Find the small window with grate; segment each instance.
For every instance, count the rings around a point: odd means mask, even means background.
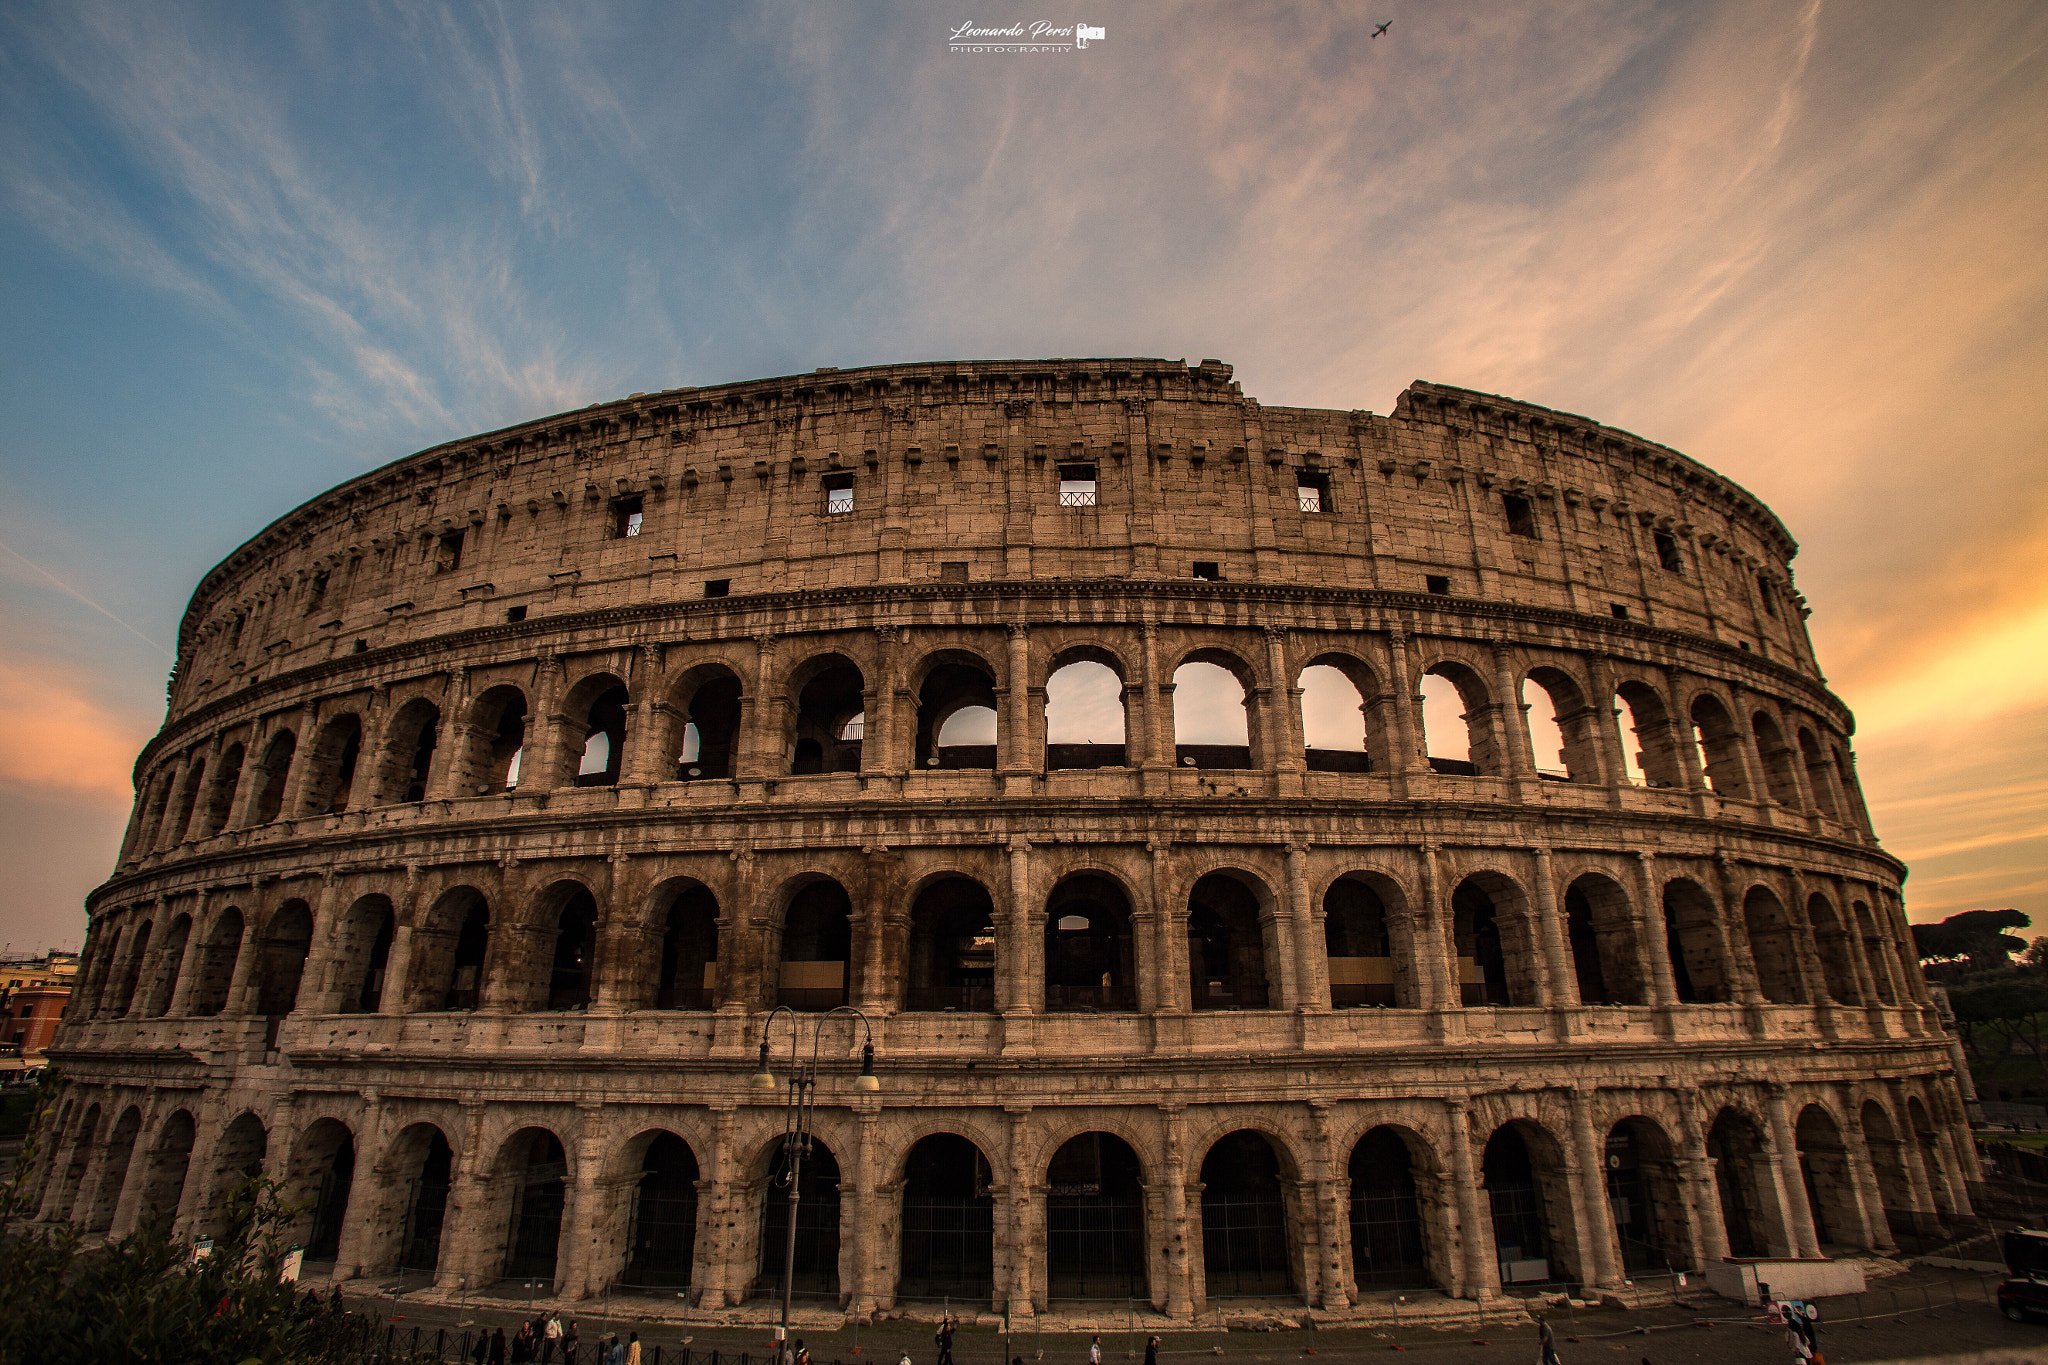
[[[716,598],[728,596],[730,591],[730,579],[725,579],[703,581],[703,595],[707,598]]]
[[[1335,511],[1330,490],[1330,482],[1326,473],[1305,471],[1297,471],[1297,489],[1299,510],[1303,513],[1327,513]]]
[[[1508,493],[1502,498],[1509,534],[1529,538],[1537,538],[1537,527],[1532,504],[1529,499]]]
[[[1664,531],[1655,531],[1653,537],[1660,568],[1672,572],[1682,572],[1684,566],[1676,539],[1671,533]]]
[[[825,475],[821,481],[825,494],[825,510],[828,515],[850,514],[854,509],[854,477],[850,472]]]
[[[1062,463],[1058,467],[1060,505],[1064,507],[1094,507],[1097,503],[1097,466],[1093,463]]]
[[[624,538],[638,536],[641,532],[644,520],[644,500],[640,495],[617,499],[613,504],[614,516],[614,538]]]
[[[1223,577],[1219,561],[1194,561],[1192,567],[1192,576],[1197,579],[1209,581],[1222,581]]]
[[[1434,575],[1425,575],[1425,582],[1427,593],[1435,595],[1449,595],[1451,590],[1450,578],[1446,576]]]

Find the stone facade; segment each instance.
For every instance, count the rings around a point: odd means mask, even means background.
[[[1340,1309],[1428,1286],[1471,1299],[1529,1281],[1605,1285],[1727,1256],[1890,1248],[1894,1223],[1964,1214],[1975,1169],[1954,1059],[1910,950],[1897,863],[1873,839],[1850,759],[1851,716],[1820,680],[1780,523],[1750,495],[1678,453],[1572,415],[1418,382],[1389,415],[1261,407],[1215,361],[1097,360],[892,366],[634,397],[422,452],[342,486],[277,521],[205,578],[183,623],[166,724],[137,762],[137,808],[114,876],[93,894],[78,1003],[52,1050],[68,1077],[40,1208],[119,1235],[150,1205],[204,1236],[238,1173],[264,1168],[307,1197],[308,1258],[340,1277],[410,1273],[448,1289],[530,1278],[566,1297],[654,1284],[717,1308],[779,1283],[781,1094],[749,1086],[765,1028],[778,1054],[819,1029],[818,1153],[805,1172],[798,1289],[859,1314],[943,1296],[1024,1317],[1070,1299],[1137,1299],[1181,1319],[1254,1298]],[[1215,663],[1245,690],[1242,744],[1176,740],[1175,673]],[[1048,733],[1048,685],[1071,667],[1108,679],[1124,742]],[[1360,744],[1307,748],[1300,698],[1319,665],[1357,689]],[[1467,757],[1429,759],[1420,693],[1434,677],[1457,689]],[[1549,697],[1564,750],[1544,764],[1524,720],[1536,688]],[[882,1091],[855,1090],[860,1020],[872,1020]],[[972,712],[995,734],[947,737]]]

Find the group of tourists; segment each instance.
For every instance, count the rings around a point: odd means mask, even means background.
[[[628,1332],[624,1340],[615,1332],[599,1337],[591,1355],[585,1358],[577,1322],[572,1319],[565,1323],[557,1312],[551,1311],[529,1321],[521,1322],[509,1341],[502,1327],[479,1334],[469,1353],[473,1365],[558,1365],[618,1365],[641,1365],[642,1351],[637,1331]]]

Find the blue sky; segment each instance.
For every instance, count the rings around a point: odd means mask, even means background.
[[[1264,402],[1383,410],[1416,377],[1507,393],[1632,428],[1704,459],[1769,500],[1803,543],[1798,569],[1830,680],[1860,712],[1862,769],[1887,844],[1912,860],[1915,917],[1989,904],[2048,912],[2048,408],[2048,11],[2037,5],[1699,3],[1111,5],[1072,17],[1107,26],[1107,40],[1059,57],[949,55],[944,36],[958,22],[1041,18],[1011,2],[982,14],[911,5],[109,5],[72,0],[0,11],[0,856],[0,940],[76,942],[80,897],[111,866],[134,752],[161,718],[167,642],[197,577],[274,516],[351,474],[444,439],[641,390],[897,360],[995,356],[1222,356]]]

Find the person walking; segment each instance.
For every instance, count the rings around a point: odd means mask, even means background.
[[[1158,1355],[1161,1342],[1159,1337],[1155,1334],[1148,1337],[1144,1355],[1144,1365],[1158,1365]]]
[[[490,1332],[486,1329],[480,1329],[473,1345],[469,1352],[469,1358],[473,1365],[486,1365],[490,1344]]]
[[[796,1340],[793,1361],[793,1365],[810,1365],[811,1355],[803,1340],[800,1338]]]
[[[1102,1352],[1100,1338],[1098,1334],[1092,1339],[1088,1355],[1089,1365],[1102,1365]]]
[[[510,1343],[509,1365],[530,1365],[533,1351],[533,1330],[531,1322],[521,1321]]]
[[[507,1365],[507,1342],[502,1327],[498,1327],[493,1331],[488,1358],[488,1365]]]
[[[564,1365],[577,1365],[579,1342],[576,1320],[570,1320],[563,1334],[561,1345]]]
[[[542,1365],[552,1365],[554,1356],[559,1346],[562,1334],[562,1325],[558,1312],[551,1310],[544,1316],[542,1324],[540,1360]]]
[[[1537,1365],[1561,1365],[1561,1361],[1556,1349],[1554,1333],[1546,1319],[1538,1317],[1539,1360]]]
[[[629,1341],[624,1357],[625,1365],[641,1365],[642,1354],[640,1342],[637,1331],[630,1331],[629,1336]]]
[[[955,1328],[953,1321],[949,1315],[944,1317],[935,1335],[935,1344],[938,1348],[936,1365],[954,1365],[952,1351]]]

